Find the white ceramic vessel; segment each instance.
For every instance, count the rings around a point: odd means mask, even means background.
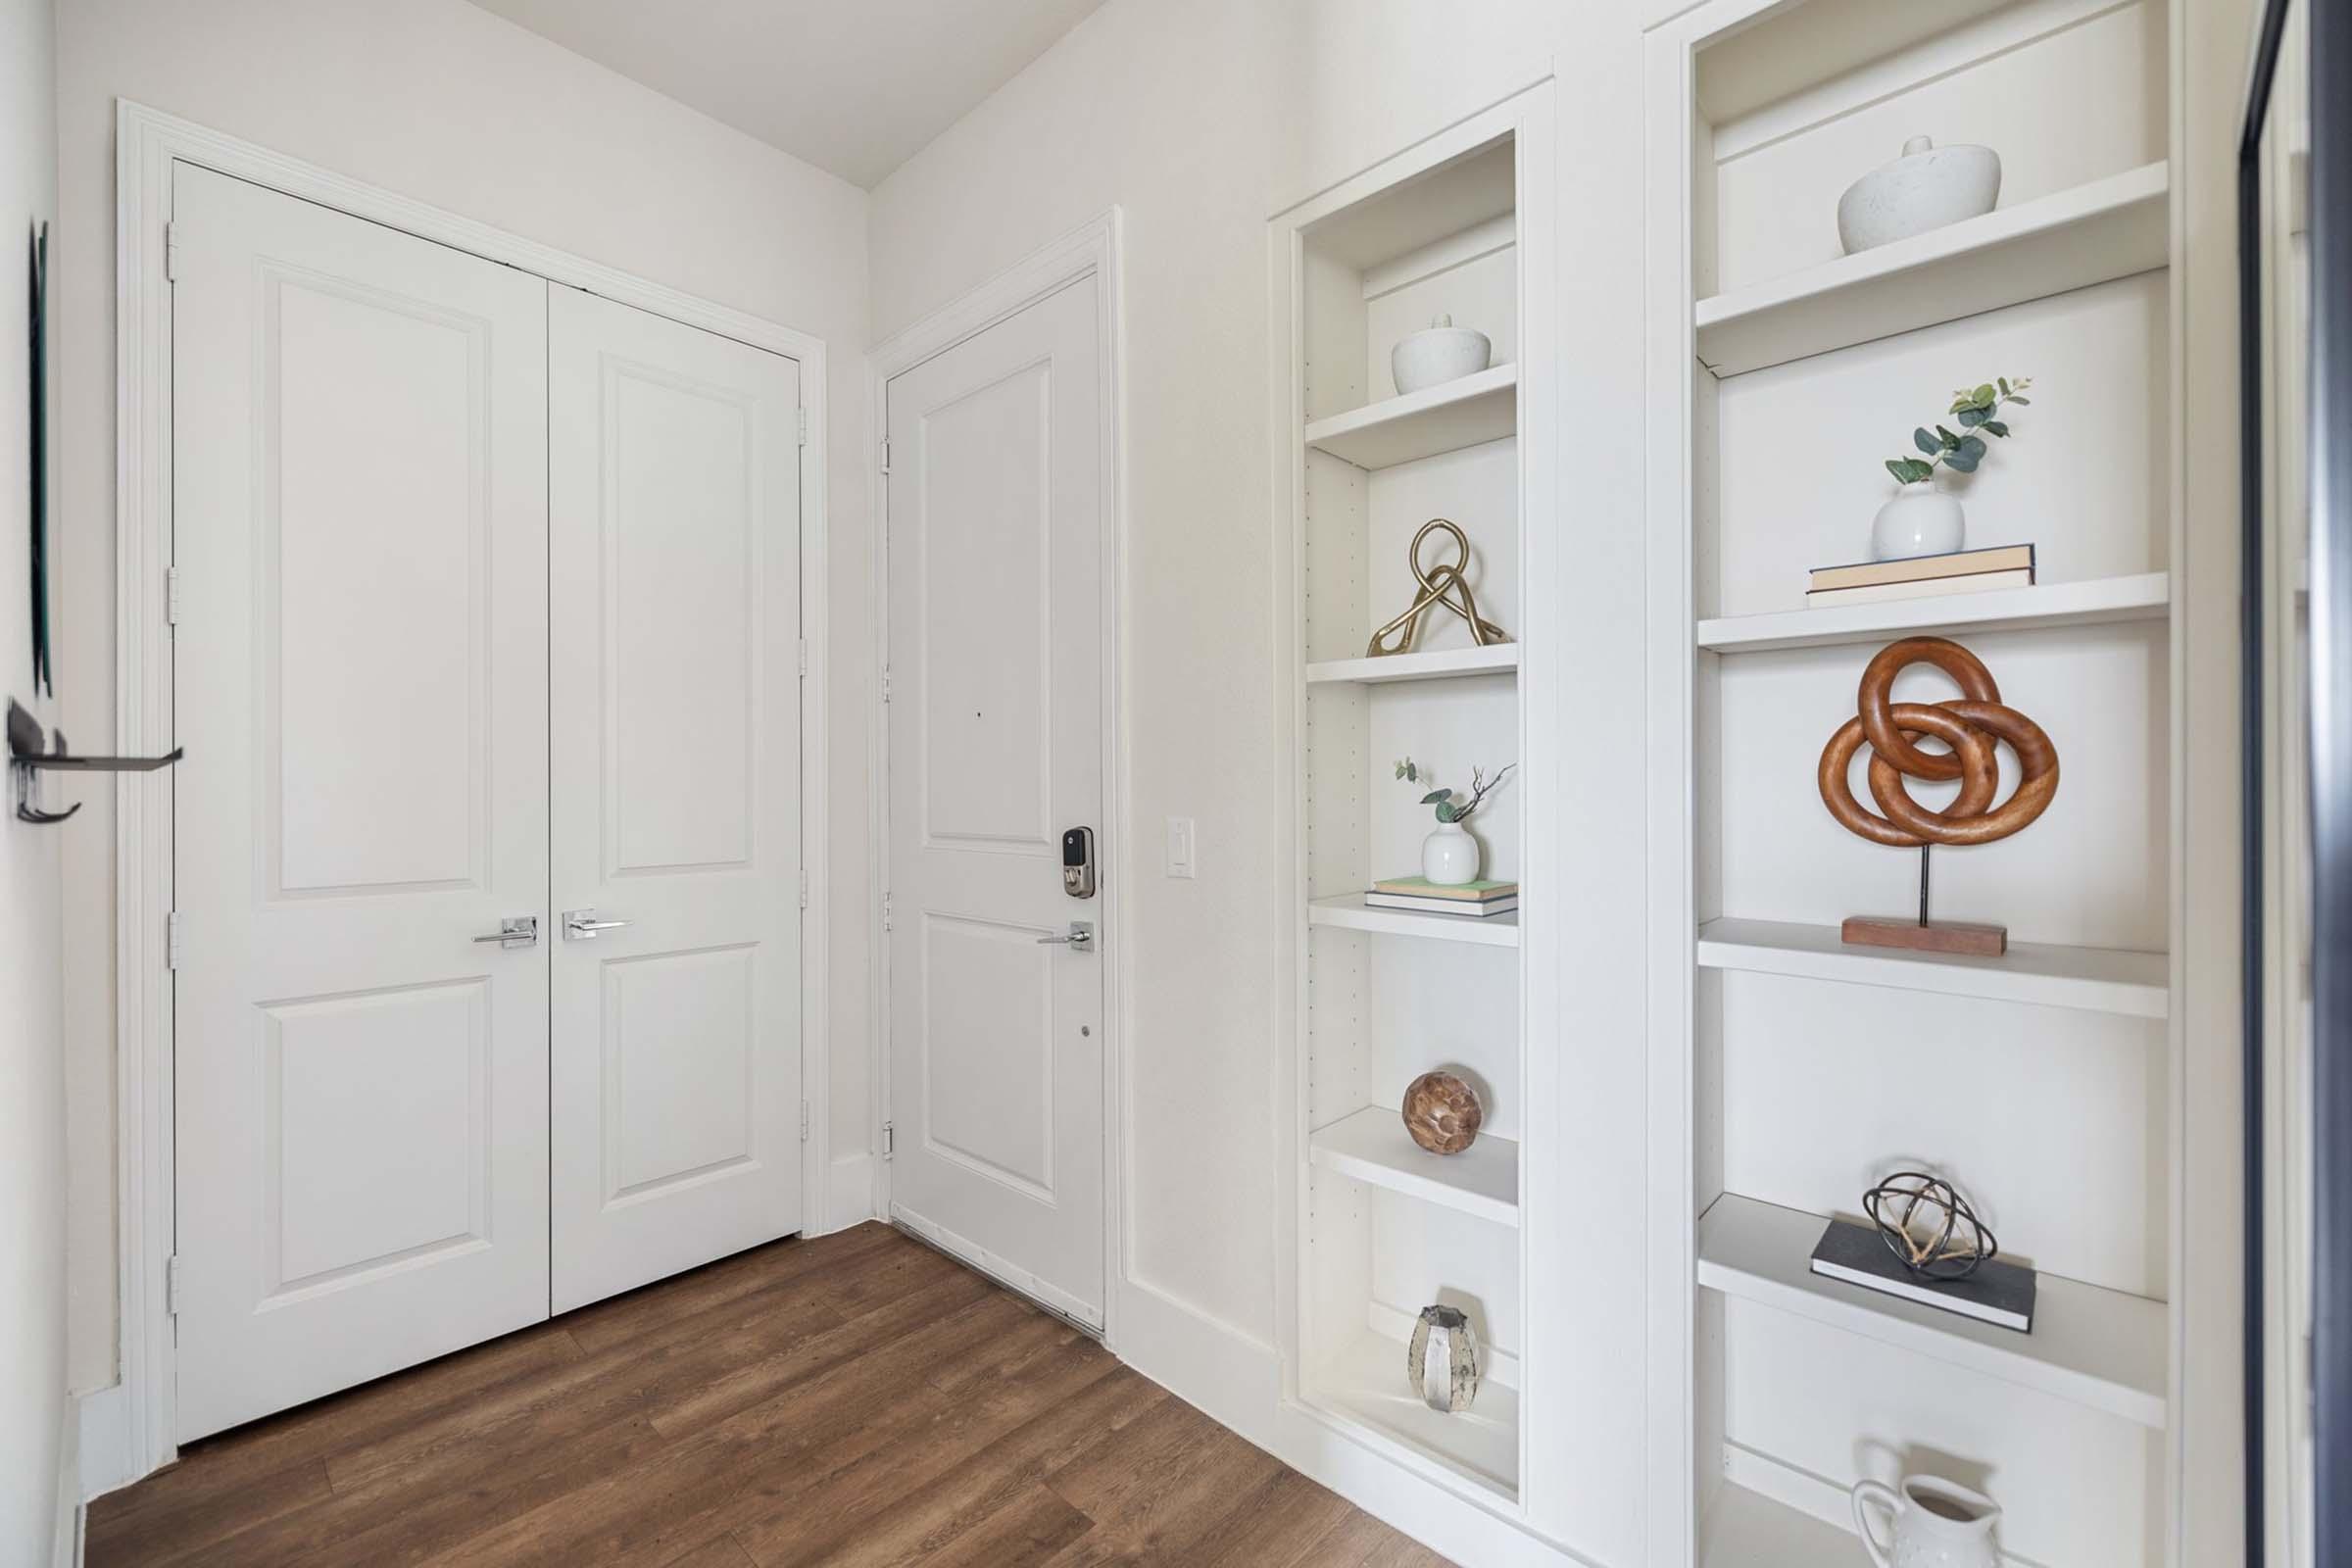
[[[1430,328],[1407,335],[1393,346],[1391,360],[1393,379],[1400,396],[1488,369],[1492,360],[1492,343],[1484,332],[1452,326],[1450,315],[1435,318]]]
[[[1430,883],[1443,886],[1465,885],[1478,879],[1482,852],[1478,843],[1459,822],[1441,824],[1425,838],[1423,849],[1423,875]]]
[[[1936,489],[1932,480],[1906,485],[1876,514],[1871,536],[1872,558],[1878,562],[1957,552],[1965,545],[1965,515],[1959,501]]]
[[[1852,1509],[1865,1546],[1878,1568],[1999,1568],[1999,1552],[1992,1534],[2001,1511],[1988,1497],[1936,1477],[1912,1476],[1892,1488],[1867,1479],[1852,1488]],[[1886,1515],[1887,1533],[1883,1541],[1874,1527],[1873,1508]]]
[[[1905,142],[1902,157],[1861,177],[1845,190],[1838,205],[1838,225],[1845,253],[1852,254],[1991,212],[1996,204],[2001,181],[2001,160],[1990,148],[1969,145],[1936,148],[1930,137],[1920,136]]]

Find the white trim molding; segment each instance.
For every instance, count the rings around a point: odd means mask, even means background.
[[[801,466],[801,635],[808,641],[809,664],[802,695],[802,862],[809,882],[802,931],[803,1094],[811,1107],[809,1136],[803,1146],[803,1219],[811,1232],[835,1212],[830,1138],[828,697],[830,676],[827,476],[827,346],[821,339],[588,260],[122,99],[117,102],[117,748],[129,755],[163,751],[174,744],[171,650],[163,603],[171,547],[171,296],[164,252],[174,164],[200,166],[798,361],[808,428]],[[172,997],[164,948],[165,917],[172,905],[171,775],[161,772],[118,776],[116,853],[120,1388],[85,1396],[84,1490],[127,1485],[175,1457],[174,1338],[162,1288],[173,1239]]]
[[[1129,833],[1130,770],[1125,725],[1128,674],[1127,493],[1122,214],[1115,206],[1038,249],[1001,273],[894,334],[873,349],[870,360],[876,444],[887,436],[890,380],[1087,275],[1099,278],[1098,332],[1104,381],[1100,433],[1104,499],[1102,597],[1103,839],[1099,860],[1103,918],[1098,941],[1104,977],[1104,1340],[1113,1349],[1121,1348],[1122,1298],[1130,1282],[1127,1151],[1132,1147],[1125,1054],[1133,1033],[1125,1000],[1132,996],[1130,874],[1141,854]],[[871,819],[874,825],[874,1005],[871,1013],[874,1121],[888,1119],[890,1021],[889,945],[882,921],[890,875],[888,710],[878,690]],[[877,671],[889,664],[887,496],[877,463],[871,466],[876,525],[874,650]],[[892,1214],[888,1163],[881,1163],[874,1200],[877,1214]]]

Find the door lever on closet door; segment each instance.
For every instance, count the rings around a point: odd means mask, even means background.
[[[632,923],[627,920],[601,920],[596,917],[597,910],[592,907],[565,911],[564,917],[564,936],[566,941],[594,940],[601,932],[624,928]]]
[[[535,946],[538,940],[538,922],[535,914],[503,918],[499,932],[473,937],[472,941],[477,944],[497,943],[504,949],[525,948]]]

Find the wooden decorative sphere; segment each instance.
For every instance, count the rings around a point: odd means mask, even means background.
[[[1454,1074],[1434,1070],[1415,1079],[1406,1089],[1401,1107],[1402,1121],[1411,1138],[1422,1149],[1441,1155],[1456,1154],[1468,1149],[1475,1141],[1483,1121],[1483,1107],[1470,1085]]]

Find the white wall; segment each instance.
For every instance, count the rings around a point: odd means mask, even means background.
[[[1275,709],[1272,480],[1268,431],[1267,218],[1556,69],[1559,77],[1565,494],[1592,602],[1564,606],[1566,658],[1582,662],[1567,731],[1592,752],[1641,753],[1639,624],[1610,626],[1639,605],[1640,427],[1640,34],[1634,0],[1114,0],[875,189],[869,226],[875,337],[888,336],[1115,202],[1125,212],[1129,553],[1126,564],[1134,838],[1119,862],[1132,881],[1129,1229],[1133,1280],[1261,1347],[1274,1342],[1272,1060],[1276,1048],[1273,919],[1292,868],[1275,862],[1269,794],[1289,787]],[[1640,1560],[1641,1166],[1570,1157],[1578,1187],[1540,1199],[1590,1247],[1585,1258],[1620,1280],[1621,1330],[1575,1366],[1595,1440],[1567,1475],[1529,1478],[1555,1528],[1607,1562]],[[1622,1150],[1642,1095],[1639,922],[1621,918],[1641,888],[1640,832],[1588,834],[1569,856],[1598,920],[1556,956],[1571,1010],[1560,1039],[1536,1039],[1532,1050],[1570,1053],[1561,1123],[1581,1150]],[[1640,803],[1596,798],[1639,769],[1579,768],[1547,809],[1639,822]],[[1199,820],[1198,880],[1161,877],[1162,820],[1171,814]]]
[[[867,399],[859,354],[866,340],[864,193],[459,0],[76,0],[58,17],[61,251],[58,291],[64,436],[64,668],[74,681],[65,723],[77,740],[104,741],[114,730],[113,119],[118,95],[822,337],[831,348],[832,595],[838,636],[856,647],[870,611]],[[84,792],[91,803],[66,832],[67,1035],[71,1044],[73,1387],[82,1393],[116,1378],[113,819],[105,792]],[[834,911],[830,970],[836,1035],[848,1053],[835,1069],[837,1155],[864,1147],[867,932],[865,800],[869,662],[850,659],[836,668],[832,695]]]
[[[57,1517],[66,1386],[65,1255],[65,1106],[60,1014],[59,829],[17,822],[11,794],[0,805],[0,1560],[30,1565],[49,1560]],[[53,218],[56,206],[52,0],[0,0],[0,693],[32,705],[28,575],[28,344],[25,331],[27,223]],[[53,259],[70,249],[53,230]]]

